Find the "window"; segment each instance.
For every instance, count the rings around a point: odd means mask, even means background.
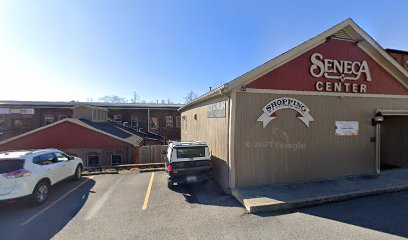
[[[190,158],[201,157],[205,157],[205,147],[189,147],[187,148],[177,148],[177,158]]]
[[[112,165],[117,165],[122,164],[122,154],[112,154],[111,157],[111,161]]]
[[[50,153],[41,155],[38,156],[33,158],[33,163],[40,165],[46,165],[55,163],[55,155],[53,153]]]
[[[159,125],[158,118],[159,117],[151,117],[150,125],[150,129],[158,129],[158,123]]]
[[[99,166],[99,155],[88,155],[88,166]]]
[[[15,118],[11,119],[11,128],[14,130],[21,130],[25,129],[29,130],[32,129],[32,119],[30,118]]]
[[[67,161],[69,160],[69,157],[66,155],[60,152],[56,152],[55,155],[57,159],[58,162]]]
[[[16,171],[22,169],[24,166],[25,161],[22,159],[2,159],[0,162],[0,174],[8,173]]]
[[[66,115],[59,115],[58,118],[58,120],[62,120],[66,118]]]
[[[54,116],[45,116],[44,120],[46,121],[44,121],[45,125],[47,125],[52,124],[54,121]]]
[[[122,115],[120,114],[116,114],[118,115],[114,115],[114,122],[118,123],[122,123]]]
[[[177,116],[176,119],[176,127],[179,128],[181,127],[181,116]]]
[[[131,127],[134,128],[138,129],[139,127],[139,120],[138,116],[134,115],[132,115],[131,118]]]
[[[5,120],[5,116],[4,115],[0,115],[0,130],[5,130],[6,128]]]
[[[166,127],[173,127],[173,116],[166,116]]]

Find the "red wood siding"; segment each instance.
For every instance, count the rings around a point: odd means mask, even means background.
[[[64,123],[49,127],[39,131],[8,142],[0,146],[0,150],[34,149],[49,148],[59,148],[63,149],[72,148],[93,148],[129,146],[131,145],[129,144],[95,131],[86,128],[70,122],[62,122]]]
[[[309,69],[312,64],[310,60],[312,54],[317,52],[323,55],[325,59],[343,60],[352,61],[367,61],[372,78],[371,82],[365,80],[365,73],[357,81],[344,81],[348,83],[365,84],[367,87],[367,93],[374,94],[387,94],[404,95],[408,94],[408,90],[399,82],[395,79],[384,69],[356,45],[351,42],[331,39],[310,50],[298,57],[248,84],[246,88],[268,89],[306,91],[317,91],[315,86],[317,81],[326,82],[339,83],[339,80],[329,80],[323,77],[315,78],[310,74]]]

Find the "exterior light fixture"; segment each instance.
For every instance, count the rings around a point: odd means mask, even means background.
[[[372,125],[375,126],[378,124],[380,124],[384,121],[384,117],[381,112],[377,112],[373,118],[372,119]]]

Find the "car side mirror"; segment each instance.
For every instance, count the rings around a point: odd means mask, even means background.
[[[76,158],[73,156],[68,156],[69,161],[70,160],[74,160]]]

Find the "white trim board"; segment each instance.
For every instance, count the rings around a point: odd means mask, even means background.
[[[317,96],[339,97],[356,97],[377,98],[399,98],[404,99],[408,98],[408,95],[397,95],[375,94],[367,94],[349,93],[327,92],[304,91],[286,90],[263,89],[259,89],[247,88],[245,92],[250,93],[264,93],[277,94],[296,95]]]

